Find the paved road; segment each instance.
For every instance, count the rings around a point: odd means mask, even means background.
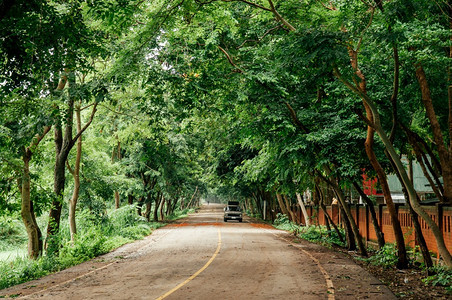
[[[145,239],[122,247],[113,252],[81,265],[41,279],[6,290],[0,291],[0,295],[20,294],[22,299],[218,299],[396,299],[393,295],[376,279],[343,255],[303,241],[294,242],[290,235],[263,224],[253,223],[247,218],[241,223],[231,221],[224,224],[222,216],[222,206],[212,204],[204,207],[201,211],[179,222],[157,230]]]

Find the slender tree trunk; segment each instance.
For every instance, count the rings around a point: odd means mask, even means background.
[[[297,192],[296,195],[298,203],[299,204],[302,211],[305,222],[305,226],[308,227],[310,226],[310,222],[309,217],[307,213],[306,208],[304,204],[303,200],[300,194],[300,193]]]
[[[77,140],[76,151],[77,151],[76,155],[76,159],[75,163],[74,170],[71,172],[74,178],[74,188],[73,192],[72,197],[69,201],[69,225],[70,229],[71,241],[74,241],[75,237],[77,233],[75,215],[76,207],[79,195],[80,187],[80,168],[82,149],[82,137],[81,134]],[[81,130],[81,109],[80,104],[76,108],[76,112],[77,132],[79,133]]]
[[[163,212],[166,201],[165,197],[162,197],[162,200],[160,206],[160,218],[162,222],[164,219],[164,214]]]
[[[111,160],[113,164],[116,160],[121,160],[121,145],[119,140],[117,136],[116,135],[117,145],[113,148]],[[114,193],[115,205],[115,209],[119,209],[120,207],[120,195],[118,190],[115,190]]]
[[[255,206],[257,209],[258,214],[260,214],[264,220],[267,217],[263,215],[262,207],[261,207],[259,198],[258,194],[259,192],[257,191],[256,193],[252,192],[254,203],[255,201]]]
[[[139,197],[138,199],[137,208],[137,214],[140,216],[142,216],[142,207],[144,200],[144,198],[143,197]]]
[[[195,191],[192,196],[187,206],[189,209],[191,206],[193,201],[198,190],[198,186],[196,186]]]
[[[116,190],[114,193],[115,205],[115,209],[116,209],[120,208],[120,198],[119,191]]]
[[[348,205],[345,199],[345,195],[340,187],[336,182],[332,180],[326,181],[332,186],[338,198],[338,200],[342,207],[346,216],[354,236],[356,241],[356,243],[360,252],[362,256],[367,256],[367,251],[364,244],[358,228],[354,219],[351,213],[350,207]],[[324,169],[329,177],[331,174],[331,170],[326,166],[324,166]]]
[[[160,204],[161,201],[163,197],[162,193],[159,191],[157,196],[155,200],[155,205],[153,215],[153,220],[156,222],[158,222],[158,211]]]
[[[435,112],[429,86],[425,72],[422,65],[419,62],[416,66],[416,75],[421,91],[422,101],[426,110],[426,115],[430,122],[434,140],[437,148],[440,162],[441,163],[444,189],[444,202],[448,204],[452,204],[452,143],[447,147],[444,140],[440,125]],[[452,96],[449,92],[449,131],[449,137],[452,137]],[[452,87],[448,86],[448,91],[452,92]],[[452,263],[452,257],[451,259],[451,265]]]
[[[50,130],[51,126],[45,126],[42,135],[36,135],[30,146],[24,149],[22,158],[23,162],[23,171],[19,186],[19,190],[21,195],[21,214],[28,236],[28,256],[32,259],[36,259],[42,254],[43,250],[42,233],[37,223],[33,207],[33,202],[31,198],[31,181],[29,164],[32,156],[35,149]]]
[[[320,206],[324,213],[327,221],[328,221],[328,225],[329,223],[334,229],[340,241],[343,243],[345,242],[341,233],[339,229],[332,219],[330,215],[329,215],[327,211],[324,203],[322,201],[320,205]],[[332,229],[328,229],[329,231]]]
[[[421,250],[424,262],[427,268],[433,267],[433,262],[426,242],[419,222],[417,213],[412,208],[410,203],[408,201],[408,205],[412,222],[413,222],[413,226],[415,230],[415,234],[417,242]],[[414,182],[412,165],[412,161],[410,158],[409,162],[408,171],[409,177],[412,183]],[[406,198],[408,198],[408,194],[406,188],[402,183],[402,190]],[[396,171],[396,174],[401,182],[400,177]]]
[[[145,215],[144,215],[148,222],[150,222],[150,216],[152,205],[151,199],[148,198],[148,201],[146,203],[146,208]]]
[[[324,201],[325,199],[320,191],[320,189],[316,184],[316,190],[319,196],[319,203],[322,210],[326,218],[329,222],[328,222],[334,229],[340,241],[343,243],[345,242],[341,233],[337,226],[334,222],[330,215],[328,213],[326,209]]]
[[[364,201],[368,207],[371,215],[371,219],[373,227],[377,237],[377,242],[380,249],[385,245],[384,233],[381,230],[381,228],[378,223],[378,218],[377,218],[374,205],[367,195],[364,192],[358,184],[354,181],[353,180],[353,185]]]
[[[132,194],[128,194],[128,204],[131,205],[133,204],[134,200],[134,196]]]
[[[344,229],[345,229],[347,245],[347,249],[350,251],[355,251],[356,249],[356,244],[353,231],[348,217],[345,212],[345,210],[340,201],[339,204],[340,213]]]
[[[383,169],[379,163],[373,149],[375,130],[368,123],[367,130],[367,135],[365,143],[365,147],[366,153],[371,164],[377,174],[378,179],[381,185],[388,209],[390,213],[392,223],[398,251],[398,259],[397,268],[405,268],[408,266],[408,262],[403,235],[392,198],[386,179],[386,175]],[[366,86],[367,82],[365,76],[360,69],[358,65],[358,56],[359,46],[356,50],[349,47],[349,54],[352,67],[360,81],[355,83],[361,94],[367,95],[367,88]],[[374,122],[374,118],[373,113],[366,101],[362,101],[366,111],[367,118],[370,122]]]
[[[171,214],[172,202],[173,202],[170,197],[166,202],[167,202],[166,205],[165,213],[167,216]]]
[[[21,195],[22,199],[21,208],[21,215],[27,232],[28,238],[28,256],[32,259],[37,259],[42,253],[42,247],[41,232],[34,216],[33,206],[30,194],[30,178],[29,163],[31,156],[31,151],[25,151],[29,153],[24,154],[23,159],[23,171],[21,183]]]
[[[368,157],[370,162],[377,174],[378,179],[383,191],[387,206],[390,216],[398,251],[398,257],[397,268],[403,269],[408,267],[408,259],[403,234],[397,212],[394,204],[392,198],[388,183],[387,182],[386,175],[383,169],[379,163],[373,149],[374,135],[374,129],[370,126],[368,126],[367,138],[365,144],[366,153]],[[367,104],[364,104],[366,108],[367,117],[372,123],[373,119],[373,115],[370,109]]]
[[[289,217],[291,218],[292,222],[297,222],[295,215],[292,210],[291,207],[290,203],[290,199],[286,196],[288,195],[283,195],[284,203],[288,212],[289,212]]]
[[[72,133],[73,127],[73,121],[75,90],[75,75],[72,71],[65,75],[64,75],[58,87],[58,90],[62,90],[66,84],[66,82],[69,82],[69,99],[67,102],[67,108],[65,111],[65,128],[64,135],[60,119],[56,120],[55,129],[55,152],[54,183],[54,192],[55,198],[52,202],[47,229],[47,240],[52,242],[52,237],[59,232],[62,205],[65,182],[65,166],[69,153],[82,133],[86,130],[91,123],[97,110],[97,103],[94,103],[89,120],[73,139]],[[58,253],[58,245],[49,245],[47,242],[47,246],[51,246],[51,250]]]
[[[280,208],[283,214],[287,216],[289,218],[291,217],[285,205],[282,195],[280,193],[276,193],[277,200]]]

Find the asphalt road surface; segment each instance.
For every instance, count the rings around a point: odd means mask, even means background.
[[[243,223],[233,221],[223,222],[223,205],[211,204],[205,206],[197,213],[175,223],[159,229],[143,240],[121,247],[110,253],[80,265],[37,280],[0,291],[0,297],[10,296],[20,299],[395,299],[394,295],[380,282],[344,255],[304,241],[297,241],[289,234],[245,217]]]

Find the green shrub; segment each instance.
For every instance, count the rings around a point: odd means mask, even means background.
[[[145,223],[146,221],[147,220],[143,217],[138,215],[136,211],[136,206],[134,205],[126,205],[118,209],[113,210],[110,214],[109,219],[110,217],[110,223],[114,224],[116,228],[126,227],[131,226],[133,226],[141,222],[141,223]]]
[[[311,226],[309,227],[302,227],[303,229],[301,230],[300,237],[311,242],[317,243],[321,244],[325,246],[337,245],[341,247],[345,247],[345,244],[340,239],[336,231],[328,231],[325,226]],[[339,228],[339,232],[343,238],[344,235],[343,230]]]
[[[27,235],[24,229],[24,225],[18,220],[14,219],[9,216],[0,216],[0,251],[5,251],[18,249],[16,248],[26,245],[27,241]]]
[[[119,230],[118,234],[122,237],[131,239],[132,240],[140,239],[147,235],[151,232],[151,228],[152,227],[147,224],[138,224],[138,225],[131,227],[125,227]]]
[[[108,215],[99,216],[87,210],[80,211],[77,215],[77,226],[78,232],[73,242],[70,239],[67,220],[63,219],[60,225],[61,230],[59,234],[52,236],[52,238],[48,243],[49,247],[45,256],[35,260],[19,257],[11,261],[0,261],[0,289],[25,282],[34,279],[39,278],[48,274],[83,262],[110,251],[124,244],[147,236],[152,230],[165,225],[158,223],[149,223],[143,218],[137,215],[135,206],[129,205],[113,211]]]
[[[42,267],[40,260],[36,260],[36,261],[25,258],[18,257],[12,262],[0,262],[0,289],[3,289],[24,282],[47,275],[49,272]]]
[[[63,248],[59,252],[59,262],[62,268],[65,268],[85,261],[105,253],[103,246],[107,238],[98,227],[93,227],[89,230],[85,231],[75,237],[74,242],[67,241]]]
[[[288,216],[284,214],[279,213],[276,215],[276,219],[274,221],[274,226],[279,229],[288,231],[293,232],[299,232],[301,228],[301,227],[293,223],[289,220]]]
[[[178,209],[173,212],[174,213],[166,217],[167,220],[176,220],[182,218],[187,217],[189,213],[194,213],[195,211],[196,210],[193,208],[188,209],[187,207],[186,209],[180,210]]]
[[[277,226],[281,225],[285,225],[290,223],[289,217],[287,215],[280,213],[279,212],[276,216],[276,219],[274,220],[274,224]]]
[[[423,279],[423,281],[426,285],[439,286],[444,286],[449,293],[452,294],[452,269],[441,266],[435,266],[430,269],[430,271],[435,275],[428,276],[427,278]]]
[[[388,268],[392,267],[396,265],[398,260],[397,251],[396,245],[394,244],[386,243],[384,247],[377,251],[376,254],[366,259],[364,259],[373,265],[380,266],[384,268]]]

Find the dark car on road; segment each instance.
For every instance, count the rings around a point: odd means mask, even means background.
[[[225,207],[224,212],[224,222],[226,222],[229,220],[237,220],[240,222],[242,222],[242,213],[241,209],[239,205],[234,203],[235,204],[229,204]]]

